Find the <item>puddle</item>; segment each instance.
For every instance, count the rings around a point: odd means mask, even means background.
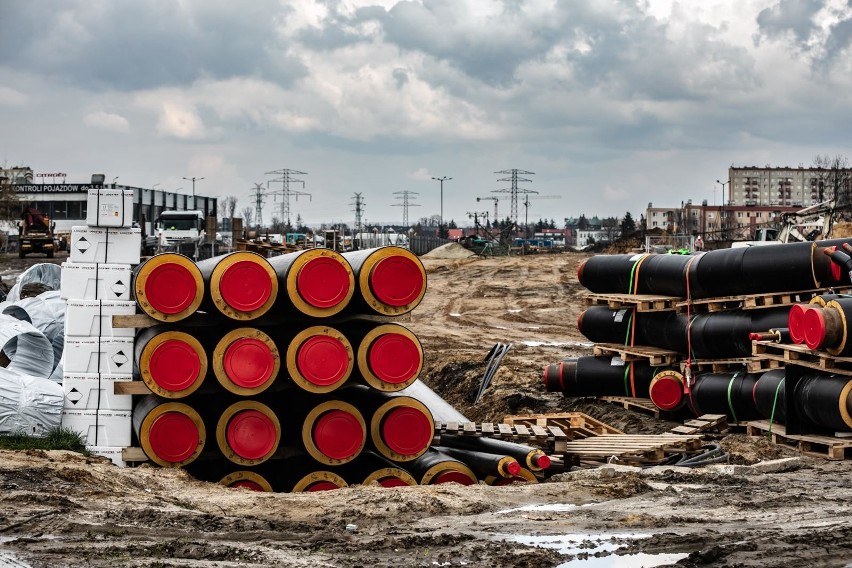
[[[519,309],[508,309],[506,312],[516,314],[514,313],[519,313],[523,310]]]
[[[674,563],[688,556],[688,553],[669,553],[651,554],[647,553],[617,554],[617,550],[626,545],[612,540],[637,540],[651,537],[651,534],[631,533],[633,534],[570,534],[543,536],[521,535],[496,535],[508,541],[526,545],[554,549],[564,555],[583,556],[558,565],[557,568],[636,568],[641,567],[650,568]]]
[[[541,504],[529,505],[516,508],[508,509],[497,511],[497,514],[507,514],[517,512],[564,512],[576,509],[579,505],[571,504],[566,504]]]
[[[460,313],[449,313],[448,315],[451,317],[461,317],[462,314]]]
[[[548,347],[577,347],[590,348],[594,346],[594,343],[586,342],[577,342],[573,341],[569,342],[543,341],[522,341],[521,344],[530,347],[539,347],[543,346]],[[538,329],[538,327],[532,327],[529,329]]]
[[[17,557],[14,553],[7,549],[3,548],[3,543],[16,539],[18,537],[4,537],[0,536],[0,568],[31,568],[31,565],[20,560]]]

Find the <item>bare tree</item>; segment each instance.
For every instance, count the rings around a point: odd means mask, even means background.
[[[241,210],[243,218],[245,228],[249,228],[253,226],[253,221],[254,209],[250,207],[245,207]]]
[[[224,200],[227,205],[228,218],[233,218],[235,214],[237,205],[237,198],[233,196],[229,196]]]
[[[7,177],[3,176],[0,179],[0,219],[5,220],[11,220],[20,214],[20,200],[14,186]]]
[[[831,198],[835,199],[836,206],[841,207],[852,205],[852,170],[846,157],[840,154],[833,156],[825,155],[818,155],[814,157],[812,167],[818,170],[818,201],[821,202]]]

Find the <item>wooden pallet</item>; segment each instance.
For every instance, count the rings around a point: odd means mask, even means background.
[[[692,359],[690,363],[693,375],[710,372],[717,373],[741,370],[745,368],[750,372],[756,372],[761,370],[765,370],[765,362],[756,357],[748,357],[721,359]],[[686,365],[686,361],[680,361],[680,371],[685,374]]]
[[[543,427],[556,426],[562,429],[570,439],[582,438],[607,434],[623,434],[623,432],[582,412],[567,412],[563,413],[519,415],[504,416],[503,423],[509,425],[524,425],[530,427],[534,425]]]
[[[640,294],[586,294],[582,296],[585,306],[604,305],[611,309],[615,310],[623,308],[630,308],[634,309],[638,312],[651,312],[674,311],[678,302],[683,299],[676,297]]]
[[[769,308],[807,302],[814,296],[827,292],[827,289],[809,289],[807,290],[742,295],[697,299],[693,299],[689,302],[682,300],[675,305],[680,312],[686,311],[688,305],[693,312],[711,312],[736,309],[748,310]],[[844,292],[852,290],[850,286],[831,288],[835,292]]]
[[[440,435],[445,434],[452,434],[464,436],[496,438],[540,447],[553,447],[553,451],[561,453],[563,444],[569,440],[568,435],[557,425],[546,425],[542,426],[535,424],[530,425],[518,424],[470,423],[450,422],[446,423],[435,421],[435,428],[436,443],[440,443]]]
[[[596,344],[593,348],[593,354],[596,356],[618,356],[625,362],[641,360],[647,360],[651,366],[671,365],[676,363],[680,358],[680,354],[675,351],[655,347],[643,346],[627,346],[623,345],[602,343],[603,344]]]
[[[622,406],[624,409],[642,412],[653,416],[658,419],[666,413],[657,407],[647,398],[638,398],[615,396],[601,396],[596,399],[613,404]]]
[[[566,442],[565,450],[565,462],[571,461],[582,463],[608,463],[649,464],[660,463],[669,455],[681,453],[692,453],[700,451],[702,443],[702,435],[685,435],[671,434],[645,435],[611,434]]]
[[[792,364],[823,371],[852,377],[852,357],[843,357],[835,356],[823,351],[813,351],[803,345],[783,344],[766,341],[754,341],[751,345],[755,356],[765,360],[773,360],[783,364]]]
[[[796,446],[799,451],[806,455],[832,460],[852,459],[852,438],[839,438],[821,435],[788,435],[784,426],[779,424],[771,423],[767,420],[746,422],[747,436],[762,436],[767,435],[774,444],[782,443]]]
[[[701,433],[705,434],[714,433],[725,435],[730,431],[726,415],[718,414],[706,414],[694,419],[685,421],[683,425],[672,428],[669,432],[675,434],[688,435],[692,435]]]

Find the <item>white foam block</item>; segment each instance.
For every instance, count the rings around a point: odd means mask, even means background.
[[[129,447],[131,438],[131,411],[93,410],[62,410],[62,426],[79,433],[86,445],[103,446]]]
[[[65,394],[64,409],[73,410],[132,410],[132,396],[124,394],[115,394],[114,391],[116,382],[127,382],[132,380],[132,374],[112,375],[108,374],[86,373],[77,374],[65,373],[63,377],[63,389]]]
[[[131,268],[129,264],[113,264],[75,263],[67,262],[62,264],[60,291],[61,298],[66,299],[93,300],[103,299],[110,300],[130,300]]]
[[[119,375],[132,373],[134,338],[66,337],[64,353],[64,372],[69,374],[92,373]]]
[[[86,225],[94,227],[128,227],[132,226],[133,202],[133,190],[121,189],[105,189],[89,189],[87,197],[87,210]]]
[[[73,263],[139,264],[141,250],[141,228],[113,228],[78,226],[72,227],[69,258]]]
[[[136,303],[129,301],[95,300],[68,300],[66,304],[65,325],[65,337],[133,337],[135,333],[135,328],[113,328],[112,323],[112,315],[134,315],[136,310]]]
[[[127,467],[127,463],[122,458],[123,456],[122,452],[124,447],[112,446],[98,446],[90,445],[85,448],[93,455],[108,458],[118,467]]]

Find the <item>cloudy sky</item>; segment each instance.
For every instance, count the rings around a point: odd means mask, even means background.
[[[3,0],[0,21],[0,122],[3,126],[0,157],[5,165],[29,165],[37,172],[65,171],[68,182],[86,182],[94,171],[132,186],[192,190],[183,177],[205,177],[195,185],[197,194],[238,197],[238,210],[248,205],[250,189],[275,177],[265,172],[285,168],[304,171],[306,197],[290,204],[293,219],[298,212],[309,223],[353,221],[353,195],[362,192],[367,222],[402,222],[400,191],[413,191],[410,221],[440,212],[440,184],[431,177],[452,176],[444,185],[444,218],[467,223],[469,211],[493,211],[493,202],[476,202],[476,197],[497,197],[500,218],[509,214],[509,195],[492,192],[509,187],[495,171],[516,168],[534,172],[522,186],[554,198],[531,200],[528,218],[638,214],[647,206],[721,199],[717,178],[725,179],[729,165],[809,165],[816,154],[852,154],[850,132],[852,117],[852,0],[433,0],[411,1],[379,0],[147,0],[141,3],[97,0]],[[281,198],[268,197],[263,220],[275,214]]]

